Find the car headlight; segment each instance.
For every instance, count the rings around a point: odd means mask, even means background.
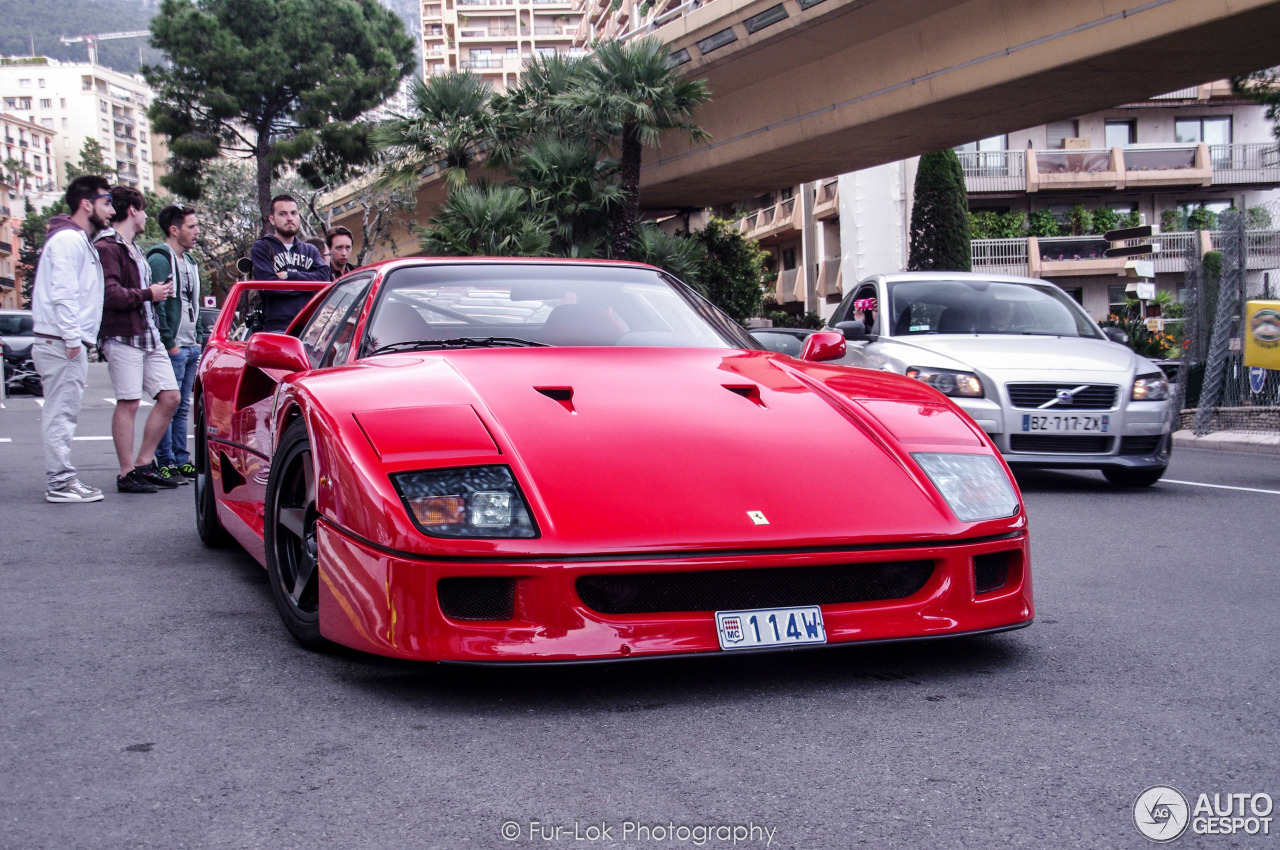
[[[971,397],[983,397],[982,383],[975,374],[967,372],[911,366],[904,372],[907,377],[922,381],[948,396]]]
[[[1019,507],[1018,500],[1007,474],[997,459],[989,455],[949,453],[916,453],[912,456],[924,471],[961,521],[970,522],[1014,516]]]
[[[494,465],[399,473],[390,476],[410,516],[421,531],[429,535],[441,537],[509,538],[532,538],[540,536],[508,466]]]
[[[1169,399],[1169,389],[1168,380],[1162,372],[1138,376],[1135,380],[1132,388],[1131,399],[1135,401],[1157,401]]]

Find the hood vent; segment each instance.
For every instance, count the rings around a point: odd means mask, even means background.
[[[559,403],[570,413],[576,412],[572,402],[573,390],[571,387],[535,387],[536,391],[550,399]]]
[[[769,409],[763,401],[761,397],[759,387],[753,384],[741,385],[733,385],[725,384],[724,388],[750,401],[763,409]]]

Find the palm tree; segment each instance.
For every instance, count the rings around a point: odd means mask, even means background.
[[[422,252],[429,255],[464,256],[547,256],[550,248],[549,223],[544,215],[529,209],[527,193],[519,187],[507,184],[494,185],[481,183],[474,186],[464,186],[452,190],[442,208],[419,233]]]
[[[596,145],[586,138],[564,139],[553,136],[540,136],[528,142],[518,150],[510,172],[515,181],[527,194],[530,207],[545,214],[550,223],[552,236],[551,253],[562,256],[593,257],[602,256],[610,235],[609,225],[622,203],[622,190],[616,179],[617,162],[611,159],[600,159]]]
[[[504,94],[495,94],[490,103],[495,114],[494,145],[489,152],[489,161],[496,167],[507,168],[518,158],[520,150],[534,137],[549,135],[564,139],[581,139],[581,128],[565,120],[553,104],[553,98],[575,88],[583,79],[587,58],[558,54],[547,54],[533,57],[523,70],[516,85]]]
[[[411,108],[408,115],[396,115],[376,129],[373,137],[375,145],[388,160],[383,179],[392,184],[413,188],[424,171],[436,163],[441,163],[444,176],[451,188],[466,185],[468,172],[491,137],[493,125],[493,114],[490,108],[492,90],[488,82],[469,72],[452,72],[448,74],[413,80],[410,91]]]
[[[628,257],[639,214],[639,184],[643,148],[656,146],[662,131],[683,130],[696,140],[709,138],[691,119],[696,108],[711,96],[704,80],[686,80],[668,61],[667,50],[661,41],[653,37],[625,43],[609,42],[599,45],[584,67],[582,84],[552,98],[552,102],[581,123],[598,138],[619,150],[620,176],[625,199],[613,233],[612,251],[616,258]]]

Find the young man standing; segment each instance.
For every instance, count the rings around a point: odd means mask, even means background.
[[[349,260],[353,247],[353,238],[351,232],[343,226],[336,226],[328,231],[326,235],[326,241],[331,254],[329,265],[331,270],[331,279],[336,280],[357,268],[350,264]]]
[[[32,298],[35,342],[31,356],[42,381],[44,396],[42,431],[45,451],[47,484],[46,500],[50,502],[92,502],[103,500],[102,490],[80,483],[69,457],[87,378],[87,346],[96,339],[103,308],[103,275],[99,260],[90,240],[91,233],[104,227],[113,212],[109,183],[102,177],[87,175],[71,180],[65,196],[71,214],[52,217],[33,283]]]
[[[272,198],[269,222],[275,233],[264,235],[253,243],[250,252],[254,280],[329,281],[329,268],[316,248],[297,237],[300,227],[300,217],[296,200],[286,194]],[[270,332],[283,332],[315,293],[309,292],[263,292],[264,318],[263,330]]]
[[[173,204],[159,211],[158,222],[167,240],[146,253],[152,281],[173,282],[175,292],[172,296],[156,305],[156,315],[162,345],[168,353],[180,394],[180,401],[169,426],[157,447],[156,460],[159,474],[179,484],[187,484],[196,474],[187,445],[188,417],[193,384],[201,353],[197,338],[197,319],[199,311],[200,283],[198,268],[190,252],[195,245],[200,230],[194,209],[181,204]]]
[[[103,317],[99,338],[117,400],[112,422],[112,436],[121,470],[116,489],[126,493],[154,493],[159,488],[172,489],[179,485],[159,473],[154,458],[155,449],[168,427],[179,401],[178,385],[156,323],[154,305],[173,294],[172,281],[152,284],[149,266],[133,242],[146,225],[145,200],[137,189],[116,186],[112,191],[114,212],[110,227],[100,232],[93,241],[102,265],[105,284]],[[133,448],[136,415],[143,392],[155,398],[155,405],[145,421],[141,445],[135,456]]]

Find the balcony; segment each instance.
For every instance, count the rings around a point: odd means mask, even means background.
[[[774,299],[780,304],[795,302],[801,302],[805,301],[804,280],[798,268],[781,271],[778,275],[775,288]]]
[[[13,249],[12,243],[7,241],[0,241],[0,254],[4,254],[8,255],[13,253]]]
[[[841,257],[826,257],[819,263],[816,287],[818,297],[823,298],[831,296],[838,296],[843,294],[842,266]]]
[[[1106,258],[1103,254],[1111,244],[1098,235],[1076,237],[989,239],[971,240],[972,270],[979,272],[1053,278],[1101,275],[1124,275],[1126,262],[1136,258]],[[1185,272],[1187,257],[1196,250],[1196,232],[1159,233],[1149,240],[1155,249],[1150,256],[1137,258],[1152,260],[1156,274]],[[1280,230],[1247,230],[1248,260],[1248,270],[1280,268]],[[1221,231],[1200,231],[1200,252],[1209,252],[1221,244],[1226,234]]]
[[[801,210],[794,197],[750,214],[736,221],[734,225],[744,236],[764,244],[775,244],[788,238],[798,238],[801,232]]]
[[[14,289],[17,283],[13,277],[5,276],[0,276],[0,288]]]
[[[839,217],[839,203],[838,180],[833,179],[821,183],[816,190],[813,213],[815,220],[822,220]]]
[[[1280,152],[1275,144],[1257,144],[1209,145],[1209,159],[1213,172],[1212,183],[1216,185],[1280,183]]]
[[[1026,191],[1026,172],[1024,150],[1013,151],[971,151],[957,152],[965,177],[967,191],[971,193],[990,192],[1019,192]]]

